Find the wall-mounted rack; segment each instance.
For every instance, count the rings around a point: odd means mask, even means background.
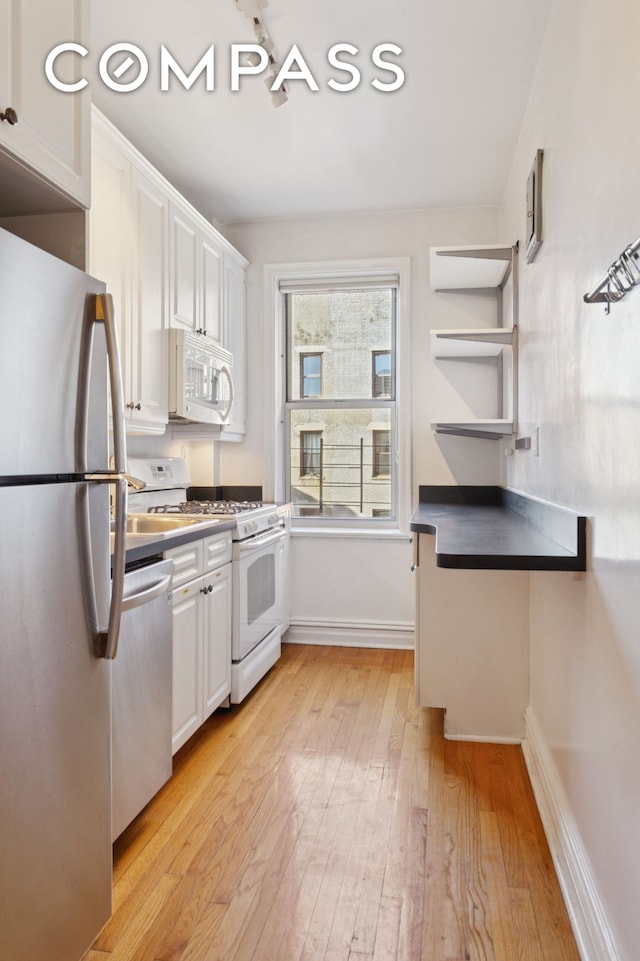
[[[602,279],[591,292],[585,294],[583,299],[587,303],[606,303],[606,313],[609,313],[611,304],[619,301],[632,289],[640,283],[640,236],[635,242],[627,246],[617,259],[613,262]]]

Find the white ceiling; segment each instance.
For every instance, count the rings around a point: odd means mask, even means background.
[[[313,93],[302,79],[290,82],[289,101],[276,109],[261,77],[244,77],[240,92],[231,93],[228,75],[230,44],[255,41],[251,24],[228,0],[91,0],[90,80],[94,102],[205,215],[221,223],[305,215],[500,203],[529,94],[552,0],[292,0],[271,0],[261,13],[280,62],[296,42],[321,88]],[[97,76],[98,58],[111,43],[136,43],[149,58],[150,74],[139,91],[112,93]],[[202,78],[188,91],[173,82],[170,92],[160,92],[159,56],[164,43],[188,75],[211,43],[216,49],[216,90],[206,93]],[[334,43],[353,43],[361,52],[353,59],[362,71],[362,83],[353,92],[335,92],[326,86],[330,77],[342,82],[349,78],[328,65],[326,53]],[[371,65],[370,50],[384,42],[399,44],[404,53],[395,59],[407,74],[403,87],[385,94],[370,87],[375,76],[387,83],[394,78]]]

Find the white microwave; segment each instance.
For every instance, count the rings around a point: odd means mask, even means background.
[[[169,416],[172,421],[202,423],[221,426],[227,424],[233,401],[232,354],[206,336],[179,329],[171,329],[169,353]]]

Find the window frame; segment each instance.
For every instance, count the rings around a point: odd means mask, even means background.
[[[263,494],[265,499],[285,503],[288,465],[284,461],[289,441],[288,428],[284,414],[287,378],[284,299],[281,293],[281,285],[298,284],[327,286],[335,280],[340,284],[357,279],[380,281],[394,277],[398,283],[396,329],[396,406],[395,443],[391,456],[396,472],[396,515],[394,519],[372,518],[359,520],[355,525],[343,519],[308,517],[291,519],[292,535],[303,534],[311,536],[343,535],[349,537],[408,537],[412,500],[410,411],[411,407],[411,257],[402,256],[353,260],[271,263],[263,266],[264,318],[263,335],[266,354],[274,359],[265,368],[265,396],[270,399],[264,406],[264,463]],[[376,406],[376,399],[367,402],[367,406]]]

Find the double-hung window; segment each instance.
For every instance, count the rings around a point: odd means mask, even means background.
[[[396,396],[397,369],[398,275],[373,275],[325,281],[299,279],[280,282],[285,322],[286,386],[285,399],[286,497],[291,502],[294,518],[314,518],[317,523],[337,517],[341,523],[391,523],[397,516],[396,452],[398,447]]]

